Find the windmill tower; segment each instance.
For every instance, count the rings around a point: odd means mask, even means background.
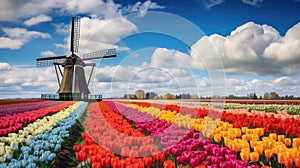
[[[60,56],[40,58],[36,58],[37,67],[41,67],[50,66],[54,65],[58,83],[59,87],[58,92],[57,90],[59,100],[84,100],[89,99],[90,92],[88,88],[93,71],[96,64],[94,63],[86,63],[83,61],[98,59],[108,58],[112,57],[116,57],[116,50],[114,49],[103,50],[89,53],[87,54],[83,54],[82,58],[74,53],[78,53],[80,32],[80,19],[72,17],[71,36],[71,40],[70,47],[71,55],[69,56],[63,55],[65,56]],[[88,80],[86,79],[85,74],[84,68],[88,66],[92,67]],[[51,95],[42,95],[42,99],[57,99],[57,96]],[[63,73],[61,68],[64,68]],[[96,98],[99,99],[99,94]]]

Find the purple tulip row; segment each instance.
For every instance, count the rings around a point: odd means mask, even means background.
[[[63,101],[55,101],[51,102],[35,102],[32,104],[27,104],[27,105],[8,108],[1,108],[0,111],[0,117],[3,116],[17,114],[22,113],[28,111],[36,110],[42,108],[53,106],[64,103]]]

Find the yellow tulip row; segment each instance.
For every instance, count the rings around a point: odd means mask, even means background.
[[[145,112],[161,120],[163,120],[169,123],[171,123],[181,127],[184,127],[189,129],[193,128],[195,121],[195,119],[190,115],[182,115],[181,113],[177,113],[176,111],[165,110],[161,110],[157,108],[151,107],[143,107],[133,104],[124,104],[127,106],[133,108],[135,108],[142,112]]]

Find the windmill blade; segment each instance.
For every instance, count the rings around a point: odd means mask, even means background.
[[[76,52],[78,53],[79,44],[80,32],[80,19],[78,18],[72,17],[72,21],[71,36],[70,50],[72,53]]]
[[[82,60],[89,60],[96,59],[107,58],[116,57],[116,50],[114,47],[113,49],[103,50],[98,51],[86,54],[84,54]]]
[[[56,64],[60,64],[64,62],[67,57],[64,54],[64,56],[48,57],[42,58],[38,58],[36,59],[36,63],[37,67],[51,66],[56,63]]]

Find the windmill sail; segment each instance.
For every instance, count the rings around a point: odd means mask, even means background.
[[[36,59],[36,63],[37,67],[51,66],[55,64],[62,64],[65,60],[68,57],[64,56],[55,56],[57,57],[52,57],[38,58]]]
[[[103,50],[98,51],[86,54],[83,54],[82,60],[87,60],[98,59],[105,58],[116,57],[116,50],[114,47],[113,49]]]
[[[74,52],[78,53],[79,44],[80,32],[80,20],[81,19],[77,18],[72,17],[72,21],[71,36],[70,50],[72,53],[73,54]]]

